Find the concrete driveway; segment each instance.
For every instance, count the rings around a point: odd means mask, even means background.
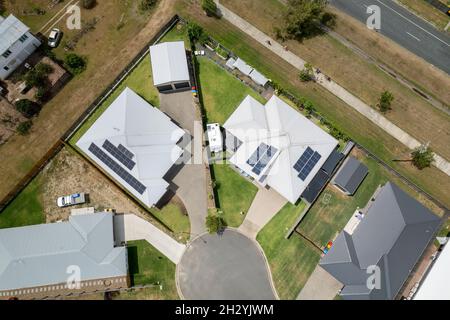
[[[333,300],[343,286],[340,282],[333,277],[326,271],[318,265],[310,277],[297,298],[297,300]]]
[[[196,239],[188,246],[184,255],[177,267],[177,284],[182,297],[189,300],[271,300],[276,299],[268,266],[264,254],[256,242],[248,238],[236,230],[227,229],[222,235],[212,235],[206,234]]]
[[[126,241],[145,240],[176,264],[178,264],[186,248],[186,246],[176,241],[165,233],[147,221],[133,214],[127,214],[123,215],[115,215],[114,220],[114,233],[116,240],[118,243]]]
[[[175,167],[168,174],[168,181],[172,181],[171,189],[183,202],[189,215],[191,226],[191,238],[195,238],[196,236],[205,232],[205,219],[207,215],[207,188],[206,190],[207,179],[205,162],[203,158],[203,131],[200,112],[194,102],[190,91],[167,94],[160,94],[160,110],[164,112],[170,117],[191,136],[192,140],[189,145],[183,144],[185,151],[184,164]]]
[[[282,209],[287,202],[288,201],[275,191],[271,189],[262,188],[260,187],[258,192],[254,199],[250,208],[243,223],[238,230],[250,238],[255,239],[259,231]]]

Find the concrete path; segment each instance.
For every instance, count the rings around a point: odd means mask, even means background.
[[[391,122],[368,105],[333,81],[328,81],[322,73],[317,78],[317,82],[325,88],[364,116],[383,130],[402,143],[410,149],[414,149],[422,145],[420,142]],[[222,18],[228,21],[245,33],[273,52],[296,68],[300,70],[304,68],[306,62],[293,53],[284,49],[283,46],[228,9],[222,5],[218,4],[218,7],[222,15]],[[450,176],[450,163],[442,157],[436,154],[434,166]],[[266,42],[270,39],[271,45]]]
[[[339,290],[342,289],[343,285],[322,268],[318,265],[310,277],[300,293],[297,298],[297,300],[333,300],[337,295]]]
[[[114,218],[114,229],[116,240],[119,242],[127,241],[144,240],[146,241],[158,250],[177,265],[180,262],[181,258],[185,251],[186,247],[185,245],[179,243],[149,222],[133,214],[126,214],[124,215],[116,215]]]
[[[255,197],[249,210],[244,221],[238,230],[250,238],[255,239],[259,231],[282,209],[287,202],[288,201],[275,191],[272,189],[259,188],[259,190]]]

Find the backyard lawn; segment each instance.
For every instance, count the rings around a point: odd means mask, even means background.
[[[121,294],[121,298],[138,299],[141,294],[156,296],[156,299],[178,299],[175,281],[175,265],[166,257],[156,249],[145,241],[133,241],[128,243],[128,252],[129,270],[132,286],[141,285],[162,285],[162,290],[158,287],[147,289],[144,291],[137,291],[133,293]]]
[[[287,204],[260,232],[257,236],[257,240],[261,245],[268,260],[271,270],[276,289],[280,298],[286,300],[291,300],[295,299],[314,270],[320,258],[320,252],[305,240],[294,234],[289,240],[285,239],[285,235],[288,230],[295,222],[301,212],[304,208],[304,203],[301,203],[297,206]]]
[[[213,123],[217,122],[223,125],[228,118],[239,105],[246,96],[250,95],[262,103],[266,102],[259,94],[249,87],[242,83],[232,75],[207,58],[201,57],[198,58],[199,66],[199,78],[203,103],[206,113],[207,123]]]
[[[214,175],[216,184],[216,199],[219,207],[223,212],[223,217],[227,225],[231,227],[239,227],[242,223],[249,208],[258,190],[257,187],[234,171],[228,164],[216,164],[212,166],[212,171]],[[242,211],[245,214],[241,214]]]
[[[0,213],[0,228],[8,228],[25,226],[45,223],[45,218],[40,197],[42,183],[42,179],[38,177],[34,179],[4,211]]]

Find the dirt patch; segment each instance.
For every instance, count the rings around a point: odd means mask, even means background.
[[[4,99],[0,97],[0,146],[4,143],[13,135],[14,135],[18,124],[25,120],[25,119],[9,102]]]

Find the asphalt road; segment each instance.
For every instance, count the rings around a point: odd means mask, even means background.
[[[450,36],[437,30],[428,23],[410,12],[406,9],[391,0],[329,0],[330,4],[360,21],[366,24],[367,19],[371,14],[367,14],[367,7],[371,5],[377,5],[381,11],[381,28],[379,32],[433,65],[450,74]]]

